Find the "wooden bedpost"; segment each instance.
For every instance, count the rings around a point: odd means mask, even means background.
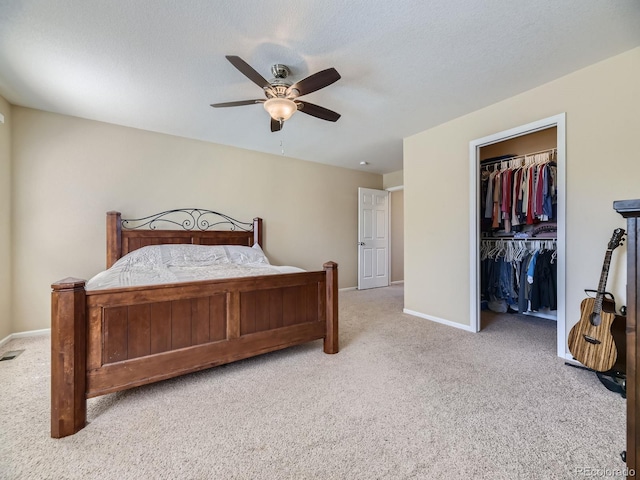
[[[109,211],[107,214],[106,233],[107,243],[107,252],[106,267],[109,268],[122,256],[121,213],[114,211]]]
[[[86,358],[85,281],[77,278],[66,278],[52,285],[51,312],[52,316],[51,331],[51,438],[59,438],[74,434],[86,425]]]
[[[256,243],[262,247],[262,218],[256,217],[253,221],[254,243],[255,245]]]
[[[338,318],[338,264],[334,262],[326,262],[323,266],[326,273],[326,335],[324,339],[324,352],[328,354],[334,354],[339,352]]]

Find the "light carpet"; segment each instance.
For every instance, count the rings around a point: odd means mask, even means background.
[[[593,373],[568,366],[555,354],[556,322],[519,315],[495,315],[485,319],[485,329],[475,334],[403,314],[403,285],[395,285],[387,288],[340,292],[340,354],[326,356],[319,341],[154,384],[89,400],[87,427],[69,438],[50,439],[50,340],[48,336],[14,339],[2,347],[0,351],[26,349],[16,360],[0,362],[0,479],[259,479],[558,479],[585,478],[599,472],[615,474],[625,467],[619,455],[625,447],[626,399],[605,389]]]

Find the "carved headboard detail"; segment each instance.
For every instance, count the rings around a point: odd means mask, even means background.
[[[262,246],[262,219],[257,217],[251,222],[242,222],[223,214],[210,210],[194,208],[163,211],[153,215],[137,219],[122,219],[120,212],[111,211],[107,213],[107,269],[120,258],[130,252],[147,245],[170,244],[235,245],[251,246],[256,243]],[[158,229],[159,226],[166,226],[166,229]]]

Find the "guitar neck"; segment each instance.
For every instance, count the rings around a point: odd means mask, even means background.
[[[607,249],[604,261],[595,301],[593,309],[594,313],[601,313],[602,307],[604,296],[610,265],[612,253],[613,249]]]

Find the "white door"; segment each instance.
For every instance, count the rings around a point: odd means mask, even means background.
[[[385,286],[389,286],[389,195],[387,191],[364,188],[359,188],[359,213],[358,244],[359,251],[358,258],[358,289],[366,289]]]

